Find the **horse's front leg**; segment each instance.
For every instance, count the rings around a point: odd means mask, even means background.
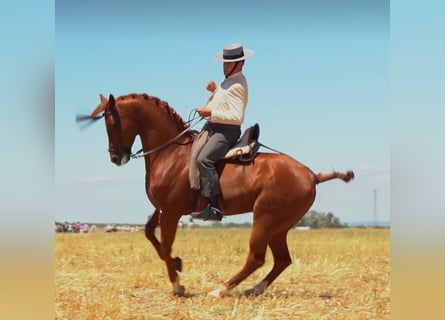
[[[177,272],[182,270],[182,260],[178,257],[172,258],[171,255],[173,242],[176,234],[178,221],[179,221],[180,215],[169,214],[161,211],[159,215],[160,217],[159,221],[161,230],[161,240],[159,248],[160,255],[166,264],[168,274],[173,290],[173,294],[180,296],[183,296],[185,293],[185,287],[180,284],[179,276]]]
[[[151,242],[157,253],[160,258],[163,259],[160,249],[160,243],[158,239],[156,238],[155,233],[156,228],[159,226],[159,218],[160,210],[156,209],[155,209],[154,213],[151,215],[145,226],[145,235],[147,239]],[[175,265],[175,269],[179,271],[182,271],[182,260],[178,257],[173,258]]]
[[[155,234],[155,230],[159,225],[159,218],[160,210],[156,208],[154,212],[151,216],[147,222],[145,226],[145,235],[147,239],[151,242],[155,249],[158,254],[159,257],[162,258],[160,250],[160,243],[156,237]]]

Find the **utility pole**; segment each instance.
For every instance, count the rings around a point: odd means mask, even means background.
[[[377,227],[377,189],[374,189],[374,227]]]

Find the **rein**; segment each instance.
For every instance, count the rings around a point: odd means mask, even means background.
[[[165,143],[151,150],[144,152],[142,148],[134,154],[130,154],[131,159],[136,159],[144,157],[147,155],[154,153],[162,149],[175,142],[179,138],[196,126],[200,122],[205,118],[201,117],[195,124],[191,125],[176,136],[171,139]],[[88,116],[76,116],[76,122],[90,121],[90,123],[97,121],[105,116],[105,112],[101,113],[103,114],[94,117]],[[281,154],[286,155],[285,153],[279,151],[265,145],[258,141],[259,145],[271,151]],[[186,122],[190,123],[196,119],[196,117]],[[191,112],[196,111],[194,108]],[[189,116],[190,118],[190,113]]]
[[[205,118],[201,117],[196,123],[187,128],[181,132],[176,136],[169,140],[165,143],[155,148],[145,152],[144,153],[142,148],[134,154],[132,154],[129,156],[133,159],[137,159],[156,152],[163,149],[164,148],[175,142],[178,138],[182,136],[187,132],[189,131]],[[267,146],[259,142],[258,143],[259,145],[269,150],[283,155],[288,155],[284,153]],[[191,120],[188,122],[192,122],[195,118]]]
[[[165,143],[153,149],[143,152],[143,149],[141,149],[134,154],[130,155],[132,159],[136,159],[144,157],[147,155],[154,153],[168,146],[174,142],[179,138],[189,131],[205,118],[201,117],[196,123],[190,126],[171,139],[169,140]],[[190,122],[194,120],[193,118]]]

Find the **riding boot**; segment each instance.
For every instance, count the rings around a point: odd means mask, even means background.
[[[197,219],[217,221],[221,221],[223,217],[222,208],[222,200],[220,196],[219,195],[217,196],[213,196],[209,198],[207,198],[209,202],[209,204],[200,212],[195,212],[191,213],[192,218]]]
[[[222,213],[223,209],[223,205],[222,198],[220,194],[216,195],[212,195],[209,200],[210,206],[216,209]]]

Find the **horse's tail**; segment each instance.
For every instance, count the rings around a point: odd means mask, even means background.
[[[337,178],[342,180],[346,182],[348,182],[354,178],[354,174],[353,171],[347,171],[346,173],[342,173],[335,171],[334,171],[330,173],[321,173],[315,174],[315,180],[316,184],[320,183]]]

